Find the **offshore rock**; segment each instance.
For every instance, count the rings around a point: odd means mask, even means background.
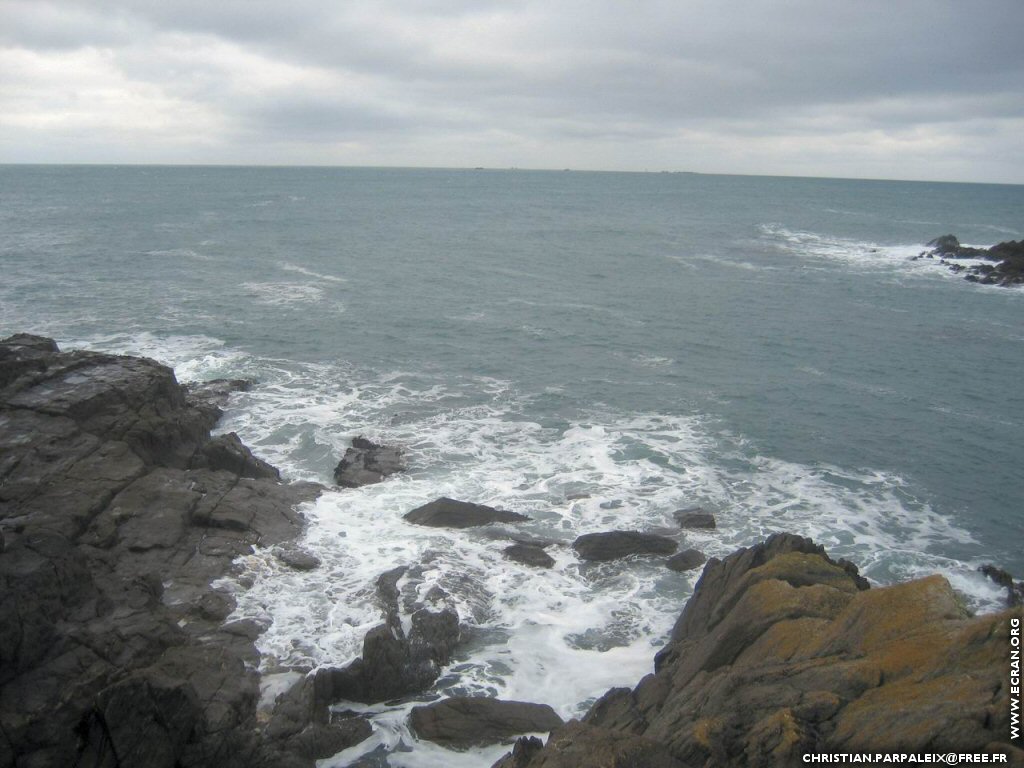
[[[671,570],[682,572],[695,569],[701,566],[707,561],[707,557],[699,551],[694,549],[687,549],[674,555],[666,561],[666,566]]]
[[[170,369],[151,360],[80,351],[61,352],[51,339],[21,334],[0,341],[0,582],[0,764],[24,767],[58,765],[102,768],[312,765],[310,760],[284,760],[276,742],[262,733],[256,715],[259,655],[252,643],[260,628],[222,625],[235,603],[230,595],[211,588],[211,581],[230,574],[235,557],[291,539],[302,529],[302,519],[294,506],[319,494],[319,485],[282,485],[272,476],[244,477],[262,464],[235,438],[211,439],[209,432],[219,413],[216,403],[198,403],[179,386]],[[218,463],[225,453],[235,459]]]
[[[964,273],[967,280],[984,284],[1007,286],[1024,284],[1024,240],[1001,242],[987,249],[962,246],[955,235],[949,234],[940,237],[926,244],[933,249],[921,254],[929,258],[940,258],[953,272]],[[983,259],[994,263],[969,266],[947,262],[951,259]]]
[[[511,701],[506,701],[484,697],[452,697],[428,705],[414,707],[410,714],[410,725],[419,738],[453,748],[465,748],[499,743],[519,734],[541,732],[547,733],[564,723],[549,705]]]
[[[404,515],[404,519],[415,524],[434,527],[466,528],[496,523],[516,523],[531,519],[518,513],[496,509],[488,506],[455,500],[444,496],[434,501],[413,510]]]
[[[549,568],[553,567],[555,563],[554,559],[544,551],[543,547],[538,545],[522,543],[516,543],[504,549],[503,553],[506,558],[527,565],[534,567]]]
[[[665,648],[656,657],[655,673],[645,677],[635,689],[615,688],[599,700],[582,720],[553,733],[546,747],[517,768],[581,765],[735,765],[768,766],[796,764],[809,752],[1014,752],[1009,741],[1009,695],[1007,669],[1010,618],[1021,618],[1021,609],[972,619],[944,578],[935,576],[889,587],[870,589],[851,564],[830,559],[821,547],[802,537],[779,533],[758,545],[708,563]],[[644,748],[653,750],[642,758],[615,758]]]
[[[390,475],[405,470],[401,452],[398,448],[380,445],[360,436],[354,439],[334,471],[335,482],[342,487],[353,488],[380,482]]]
[[[706,512],[702,507],[695,507],[675,511],[674,516],[681,528],[704,529],[713,529],[717,527],[716,519],[713,514]]]
[[[633,531],[613,531],[582,535],[575,540],[572,546],[582,560],[607,561],[635,555],[666,555],[674,553],[678,545],[674,540],[664,536]]]

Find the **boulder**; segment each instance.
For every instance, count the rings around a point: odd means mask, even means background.
[[[320,559],[306,550],[293,546],[284,546],[276,548],[275,553],[276,557],[283,563],[291,568],[301,571],[310,571],[318,568],[321,564]]]
[[[555,562],[553,558],[545,552],[543,548],[539,546],[530,544],[516,543],[504,549],[503,553],[506,558],[532,567],[551,568]]]
[[[334,471],[335,482],[342,487],[354,488],[379,482],[393,474],[405,470],[400,449],[376,444],[360,435],[354,439]]]
[[[441,498],[410,511],[403,518],[409,522],[420,525],[435,527],[464,528],[486,525],[494,523],[516,523],[530,520],[526,516],[513,512],[496,509],[488,506],[441,497]]]
[[[991,564],[981,565],[978,570],[995,583],[1005,588],[1007,592],[1006,599],[1006,603],[1008,607],[1015,607],[1024,605],[1024,582],[1014,581],[1013,577],[1006,571]]]
[[[707,561],[707,557],[699,551],[694,549],[687,549],[672,556],[666,561],[666,565],[669,569],[680,572],[692,570],[701,566]]]
[[[414,707],[410,714],[410,726],[419,738],[453,748],[466,748],[499,743],[519,734],[547,732],[562,725],[563,721],[549,705],[500,700],[484,697],[452,697],[428,705]]]
[[[678,545],[674,540],[664,536],[633,531],[612,531],[583,535],[577,538],[572,546],[582,560],[607,561],[635,555],[666,555],[674,553]]]
[[[702,529],[715,529],[717,524],[715,517],[712,513],[706,512],[702,507],[694,507],[675,511],[674,516],[681,528]]]

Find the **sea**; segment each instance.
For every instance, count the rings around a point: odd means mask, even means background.
[[[416,739],[405,724],[410,706],[450,695],[481,695],[551,704],[565,719],[579,715],[610,686],[632,686],[647,672],[700,575],[665,569],[663,557],[583,564],[570,547],[580,534],[619,529],[663,532],[715,558],[783,530],[811,537],[880,585],[938,572],[948,578],[974,612],[997,609],[1002,593],[976,570],[987,562],[1024,576],[1024,290],[972,284],[921,253],[930,239],[949,233],[976,247],[1024,237],[1024,186],[660,173],[428,169],[0,165],[0,335],[27,331],[55,337],[61,346],[149,356],[173,367],[180,382],[246,377],[254,387],[232,397],[217,431],[233,431],[288,479],[319,481],[330,489],[304,509],[309,522],[300,544],[323,561],[313,572],[293,572],[262,548],[239,563],[249,590],[228,578],[220,585],[237,593],[236,617],[255,617],[269,627],[261,637],[266,702],[310,668],[344,665],[360,654],[363,635],[383,618],[373,596],[376,576],[401,564],[417,568],[419,590],[442,586],[457,603],[467,640],[433,689],[421,696],[374,706],[343,704],[371,718],[373,737],[319,765],[487,766],[508,747],[453,752]],[[404,513],[442,495],[529,515],[515,530],[436,530],[405,523]],[[332,470],[358,435],[405,450],[408,472],[357,490],[333,488]],[[549,540],[553,569],[530,568],[502,557],[512,534]],[[717,529],[680,531],[672,513],[697,505],[716,515]]]

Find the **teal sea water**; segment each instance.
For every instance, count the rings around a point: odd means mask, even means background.
[[[568,718],[611,685],[633,684],[646,670],[696,578],[644,561],[583,567],[567,546],[555,546],[556,569],[540,573],[501,559],[502,542],[482,532],[418,530],[400,520],[404,511],[443,494],[530,514],[525,532],[567,544],[581,533],[618,528],[673,528],[672,511],[699,504],[718,515],[718,530],[681,536],[680,541],[719,556],[780,529],[810,535],[880,584],[940,570],[977,609],[995,606],[999,593],[974,571],[988,561],[1024,576],[1024,393],[1024,290],[972,285],[929,260],[911,261],[928,240],[951,231],[973,246],[1024,238],[1024,187],[668,174],[379,169],[0,166],[0,334],[28,331],[54,336],[63,345],[145,354],[173,365],[180,380],[249,376],[257,387],[233,400],[223,423],[291,477],[326,481],[349,440],[359,434],[405,447],[412,471],[380,486],[326,494],[312,509],[305,544],[325,561],[317,573],[288,574],[258,552],[248,564],[257,583],[240,597],[239,612],[274,622],[261,642],[266,655],[294,668],[343,663],[357,655],[363,633],[381,618],[370,598],[374,576],[398,564],[428,561],[425,578],[454,594],[473,639],[437,689],[549,702]],[[342,766],[371,750],[394,765],[479,765],[495,751],[455,755],[414,741],[403,726],[407,705],[372,708],[374,740],[327,763]]]

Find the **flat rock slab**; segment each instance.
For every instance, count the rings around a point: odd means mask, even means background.
[[[573,548],[582,560],[604,561],[617,559],[633,555],[669,555],[676,551],[678,545],[674,540],[663,536],[632,531],[612,531],[599,533],[586,534],[577,538],[573,544]]]
[[[544,551],[542,547],[535,545],[520,543],[516,543],[506,548],[503,552],[504,556],[509,559],[529,566],[547,568],[551,568],[555,562],[553,558]]]
[[[406,513],[403,519],[415,524],[436,527],[466,528],[496,523],[514,523],[528,521],[529,517],[516,513],[497,509],[483,505],[460,501],[443,497]]]
[[[695,549],[687,549],[669,558],[666,562],[666,566],[671,570],[681,572],[692,570],[697,568],[704,564],[707,560],[707,556]]]
[[[413,707],[410,716],[411,726],[419,738],[449,747],[466,748],[497,743],[521,734],[551,731],[564,723],[549,705],[511,701],[482,697],[453,697],[429,705]]]

